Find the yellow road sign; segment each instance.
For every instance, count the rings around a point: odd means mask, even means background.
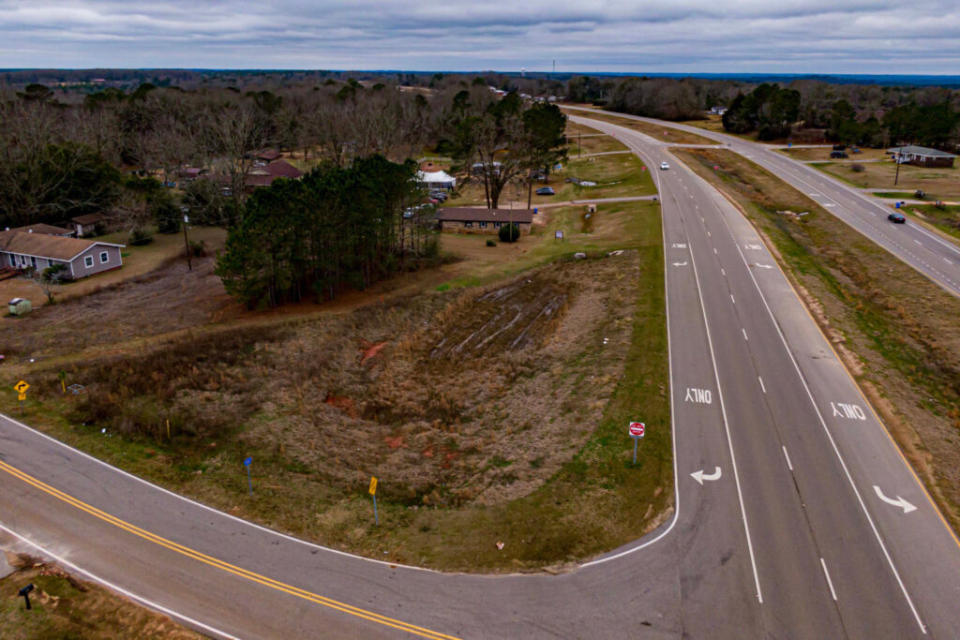
[[[24,393],[19,393],[18,396],[18,400],[21,401],[21,402],[26,400],[26,394]]]
[[[14,386],[14,390],[21,394],[23,394],[29,389],[30,385],[25,381],[21,380]]]
[[[370,485],[368,490],[371,495],[375,495],[376,493],[377,485],[378,481],[376,477],[372,476],[371,478]]]

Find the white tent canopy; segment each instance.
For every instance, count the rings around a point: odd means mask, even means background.
[[[455,188],[456,184],[456,178],[442,171],[430,172],[418,171],[418,181],[430,188]]]

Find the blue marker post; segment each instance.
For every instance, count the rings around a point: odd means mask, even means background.
[[[248,480],[248,490],[250,495],[252,495],[252,488],[251,473],[250,469],[252,462],[252,457],[247,457],[243,463],[246,468],[247,472]]]

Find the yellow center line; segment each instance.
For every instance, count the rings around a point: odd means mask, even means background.
[[[411,624],[331,599],[250,571],[182,545],[138,527],[77,499],[35,478],[0,460],[0,469],[34,487],[84,512],[148,541],[208,565],[257,583],[345,613],[432,640],[459,640],[458,638]]]

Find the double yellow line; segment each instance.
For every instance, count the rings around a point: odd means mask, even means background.
[[[360,618],[431,640],[460,640],[455,637],[437,632],[337,601],[278,581],[228,563],[157,535],[131,524],[83,502],[35,478],[0,460],[0,469],[33,487],[53,497],[93,516],[143,539],[200,562],[259,584],[348,614]]]

